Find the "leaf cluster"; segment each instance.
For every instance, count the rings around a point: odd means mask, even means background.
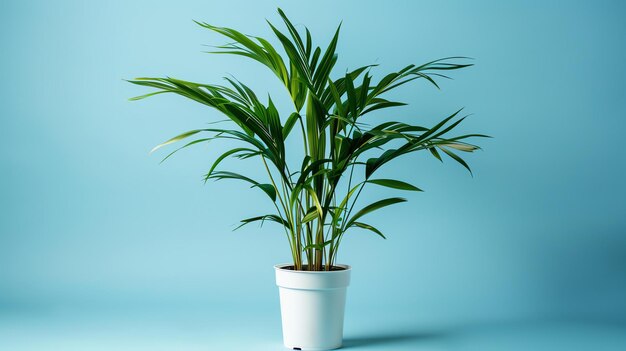
[[[165,159],[183,148],[217,139],[235,140],[239,145],[218,156],[204,177],[205,181],[231,179],[242,181],[264,192],[273,204],[276,212],[242,220],[242,226],[250,223],[270,221],[279,224],[284,230],[296,269],[329,270],[336,261],[338,250],[344,234],[354,229],[367,230],[386,238],[380,230],[362,221],[370,213],[407,200],[399,197],[386,198],[361,206],[358,200],[365,186],[371,184],[401,191],[422,191],[415,186],[400,180],[374,178],[375,174],[386,165],[404,155],[425,150],[442,162],[445,155],[472,172],[459,153],[479,150],[478,146],[467,142],[472,138],[487,136],[480,134],[450,135],[464,119],[460,109],[430,127],[384,119],[380,113],[406,104],[387,99],[388,92],[418,79],[439,88],[437,80],[448,77],[447,72],[471,66],[466,57],[448,57],[417,65],[412,64],[376,79],[372,73],[376,65],[366,65],[334,78],[333,70],[337,61],[337,47],[341,25],[324,49],[314,45],[310,30],[298,31],[280,8],[279,14],[286,29],[282,31],[268,21],[280,48],[263,38],[244,34],[234,29],[214,26],[200,21],[195,23],[227,38],[229,43],[218,47],[211,53],[241,56],[260,63],[271,71],[285,88],[293,104],[293,110],[281,116],[270,96],[265,103],[259,99],[253,90],[238,80],[226,77],[224,85],[198,83],[172,78],[136,78],[128,82],[156,90],[131,100],[137,100],[163,93],[173,93],[215,109],[234,123],[232,128],[206,128],[185,132],[157,146],[153,151],[179,141],[193,139],[167,155]],[[259,159],[267,174],[266,181],[260,182],[238,173],[219,169],[221,162],[230,157]],[[289,164],[285,144],[297,125],[300,129],[303,158],[295,165]],[[363,117],[375,111],[380,112],[373,127],[363,122]]]

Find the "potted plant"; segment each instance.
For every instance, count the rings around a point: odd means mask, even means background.
[[[171,78],[135,78],[130,83],[157,89],[132,101],[163,93],[174,93],[218,110],[233,123],[230,128],[205,128],[185,132],[159,145],[152,151],[187,138],[194,139],[168,155],[186,147],[216,139],[234,140],[240,144],[218,156],[204,178],[217,180],[232,179],[240,180],[265,193],[273,205],[276,212],[242,220],[242,225],[257,222],[274,221],[285,234],[292,257],[291,263],[275,265],[276,282],[279,287],[284,343],[288,348],[306,350],[323,350],[341,347],[346,289],[350,280],[350,266],[337,263],[337,254],[344,235],[355,229],[365,229],[385,238],[381,231],[363,220],[367,214],[385,207],[406,201],[399,197],[390,197],[368,204],[360,204],[359,198],[365,186],[369,184],[404,191],[422,191],[414,185],[395,179],[382,179],[374,177],[379,169],[401,156],[420,151],[427,151],[440,161],[445,154],[469,170],[468,164],[456,153],[476,151],[478,147],[467,142],[468,138],[485,136],[478,134],[448,136],[463,120],[456,111],[432,127],[427,127],[384,119],[383,111],[406,104],[386,99],[388,92],[414,80],[423,80],[439,88],[435,79],[444,77],[443,72],[468,67],[472,64],[452,62],[467,58],[453,57],[436,60],[420,65],[410,65],[375,80],[372,75],[375,65],[367,65],[348,72],[340,77],[335,77],[333,71],[337,58],[338,28],[325,50],[314,46],[309,30],[298,31],[283,12],[278,9],[286,29],[282,31],[268,22],[284,53],[280,54],[275,46],[263,38],[243,34],[236,30],[197,22],[201,26],[227,37],[231,43],[216,47],[215,53],[241,56],[258,62],[270,69],[286,89],[294,106],[288,113],[280,113],[270,98],[263,103],[246,84],[226,77],[226,85],[197,83]],[[229,157],[244,159],[257,158],[267,174],[267,181],[261,182],[242,174],[219,169],[220,162]],[[286,149],[285,142],[288,137],[301,138],[302,150]],[[379,114],[376,118],[366,119],[374,110]]]

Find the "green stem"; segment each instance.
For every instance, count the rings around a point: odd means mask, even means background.
[[[288,208],[285,204],[272,175],[264,156],[261,156],[262,161],[269,176],[270,180],[272,184],[276,190],[276,194],[287,218],[286,219],[290,226],[291,234],[292,238],[291,239],[292,255],[294,258],[294,265],[297,271],[301,265],[299,258],[298,248],[293,246],[296,239],[294,235],[293,221],[290,212]]]

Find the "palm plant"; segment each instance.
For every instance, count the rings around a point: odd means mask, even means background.
[[[242,220],[242,225],[256,222],[273,221],[283,228],[289,244],[295,270],[331,270],[337,258],[337,253],[345,233],[355,228],[368,230],[384,238],[380,230],[361,220],[369,213],[407,200],[399,197],[386,198],[356,209],[360,195],[366,185],[371,184],[406,191],[422,191],[413,185],[394,179],[376,179],[372,176],[386,164],[405,154],[426,150],[440,161],[445,154],[472,172],[468,165],[456,152],[473,152],[480,147],[466,142],[469,137],[486,137],[480,134],[447,135],[465,119],[457,111],[430,128],[394,121],[385,121],[374,126],[364,124],[362,118],[369,113],[406,104],[386,99],[386,93],[414,80],[422,79],[438,88],[436,78],[447,78],[442,72],[465,68],[472,64],[452,62],[465,57],[450,57],[436,60],[420,65],[409,65],[374,82],[371,72],[375,65],[366,65],[337,78],[330,78],[337,59],[336,51],[340,25],[325,50],[313,46],[310,30],[298,31],[284,13],[278,9],[287,31],[283,32],[267,21],[283,49],[283,55],[266,39],[243,34],[237,30],[196,22],[203,27],[227,37],[231,42],[218,47],[214,53],[236,55],[257,61],[271,70],[285,87],[293,103],[293,111],[283,120],[271,98],[264,104],[249,87],[235,79],[225,78],[227,85],[202,84],[171,78],[135,78],[130,83],[158,89],[150,93],[130,99],[136,100],[163,93],[174,93],[218,110],[234,123],[233,129],[213,128],[197,129],[183,133],[155,147],[153,151],[167,145],[192,137],[196,138],[170,153],[167,158],[180,149],[215,139],[237,140],[241,145],[225,152],[216,159],[203,180],[238,179],[264,191],[272,202],[276,212]],[[267,182],[259,182],[242,174],[217,169],[221,162],[228,157],[243,159],[258,158],[267,172]],[[288,164],[285,143],[298,124],[303,142],[303,158],[295,164]]]

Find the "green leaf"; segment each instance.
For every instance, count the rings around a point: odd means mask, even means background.
[[[261,221],[261,226],[262,228],[264,222],[267,220],[275,222],[281,224],[287,228],[289,228],[289,223],[282,218],[274,214],[270,214],[266,215],[248,218],[240,221],[242,224],[235,228],[234,230],[236,230],[246,225],[257,221]]]
[[[258,182],[250,178],[234,172],[226,171],[216,171],[211,174],[210,179],[215,179],[219,180],[224,179],[233,179],[242,180],[251,183],[254,185],[260,184]]]
[[[474,145],[465,143],[457,142],[452,142],[448,143],[442,144],[440,145],[456,149],[457,150],[467,152],[472,152],[476,150],[481,149],[479,147]]]
[[[252,184],[252,188],[257,187],[264,191],[275,203],[277,197],[276,190],[272,184],[262,184],[250,178],[237,173],[225,171],[215,171],[206,179],[215,179],[219,180],[224,179],[233,179],[242,180],[248,182]]]
[[[214,139],[216,138],[201,138],[203,139],[198,139],[190,142],[181,147],[180,147],[173,151],[160,161],[160,163],[162,163],[174,154],[179,151],[190,146],[200,143],[209,141]]]
[[[164,93],[168,93],[170,91],[156,91],[158,92],[154,92],[135,97],[129,98],[129,101],[135,101],[147,98],[148,97]]]
[[[253,39],[233,29],[213,26],[209,24],[193,21],[205,28],[212,30],[233,40],[240,45],[233,44],[219,47],[221,49],[230,49],[228,50],[214,52],[214,53],[233,54],[248,57],[261,63],[270,68],[283,83],[287,86],[288,82],[287,71],[285,67],[284,62],[273,47],[265,40],[261,38],[253,38],[258,40],[261,45],[256,44]]]
[[[432,147],[428,148],[428,149],[434,157],[438,159],[439,161],[443,162],[443,161],[440,155],[436,149],[437,148]]]
[[[469,166],[462,158],[450,151],[443,147],[439,146],[438,146],[440,150],[441,150],[449,156],[460,164],[470,172],[470,175],[474,176]]]
[[[367,182],[391,188],[410,191],[422,191],[422,190],[408,183],[396,180],[390,179],[376,179],[372,180],[368,180]]]
[[[167,145],[171,144],[189,137],[203,131],[202,129],[198,130],[194,130],[183,133],[168,140],[167,141],[156,146],[149,152],[152,153],[161,148]]]
[[[251,187],[258,187],[261,189],[275,202],[277,197],[275,187],[271,184],[256,184]]]
[[[314,243],[307,245],[302,249],[303,251],[314,248],[315,249],[320,250],[322,249],[333,242],[333,240],[329,240],[319,244],[321,243]]]
[[[353,81],[347,73],[344,81],[346,85],[347,105],[352,119],[356,120],[357,116],[357,98],[355,90]]]
[[[285,24],[293,40],[294,41],[302,59],[306,62],[306,59],[308,59],[307,52],[309,50],[306,50],[303,42],[299,34],[291,22],[280,8],[278,8],[278,12]],[[309,48],[310,51],[310,47]]]
[[[459,111],[430,128],[382,119],[374,129],[360,121],[360,117],[370,112],[405,105],[379,96],[417,79],[438,87],[439,78],[449,78],[442,74],[471,65],[453,62],[458,58],[445,58],[418,65],[412,64],[378,79],[372,76],[372,65],[362,66],[336,79],[330,78],[338,57],[336,52],[341,24],[324,50],[314,44],[311,34],[306,27],[300,32],[280,8],[278,12],[284,24],[280,31],[269,22],[272,33],[280,41],[281,53],[266,39],[245,34],[230,28],[213,26],[205,23],[198,24],[227,38],[229,43],[216,47],[216,53],[234,55],[257,61],[272,71],[286,88],[293,103],[292,109],[282,119],[270,96],[267,103],[259,101],[256,92],[234,78],[226,78],[225,86],[198,83],[172,78],[136,78],[129,83],[155,90],[130,100],[137,100],[164,93],[172,93],[216,110],[234,123],[234,129],[205,129],[186,132],[155,147],[152,151],[186,138],[186,144],[168,155],[165,160],[180,149],[212,139],[235,141],[238,145],[228,149],[213,162],[204,179],[236,179],[250,183],[252,188],[259,188],[273,201],[278,213],[244,219],[241,225],[256,222],[272,221],[283,225],[291,244],[295,267],[303,267],[300,249],[305,250],[307,263],[316,270],[334,262],[341,235],[349,228],[360,228],[384,237],[378,229],[361,221],[362,217],[374,211],[407,200],[400,198],[390,198],[374,202],[358,210],[355,206],[365,182],[398,190],[422,191],[413,185],[394,179],[368,179],[381,166],[402,155],[428,149],[436,158],[441,159],[441,151],[469,169],[467,165],[455,152],[472,152],[479,147],[465,142],[467,138],[483,136],[477,133],[450,137],[446,135],[462,123],[453,119]],[[228,156],[246,159],[260,155],[273,183],[264,184],[240,174],[218,170]],[[297,123],[301,123],[303,143],[285,143]],[[356,168],[364,166],[365,180],[352,179]],[[210,132],[208,138],[190,137],[201,131]],[[369,155],[376,148],[380,156]],[[342,189],[346,180],[349,189]]]
[[[318,97],[321,96],[324,86],[337,60],[337,56],[335,52],[341,27],[341,23],[337,28],[335,33],[325,52],[320,61],[313,78],[313,83],[315,88],[314,92]]]
[[[285,123],[282,132],[283,139],[286,139],[292,129],[300,117],[301,116],[297,113],[295,112],[290,115],[290,116]]]
[[[251,152],[255,152],[254,150],[247,148],[235,148],[225,152],[216,159],[207,174],[206,174],[204,179],[205,183],[206,183],[213,173],[215,169],[223,160],[229,156],[234,155],[234,154],[246,151]]]
[[[341,117],[345,117],[346,115],[343,108],[343,103],[335,85],[333,81],[332,81],[329,77],[328,82],[329,89],[334,100],[335,105],[337,110],[337,112]]]
[[[366,206],[354,215],[346,224],[346,228],[348,228],[361,217],[369,213],[377,210],[397,203],[406,202],[407,200],[403,198],[393,197],[395,198],[389,198],[378,201]]]
[[[361,115],[364,115],[368,113],[379,109],[383,109],[392,107],[403,106],[407,105],[406,103],[398,102],[386,101],[388,102],[383,102],[376,104],[371,107],[370,107],[362,112]]]
[[[306,215],[302,218],[301,223],[303,224],[309,222],[318,218],[321,218],[321,214],[318,212],[316,207],[313,207],[308,210]]]
[[[308,68],[308,62],[303,61],[295,45],[281,32],[271,23],[268,20],[268,24],[274,33],[281,43],[288,57],[289,57],[290,63],[296,70],[303,80],[303,81],[307,86],[312,87],[311,82],[310,72]]]
[[[426,140],[426,138],[432,135],[436,132],[444,125],[449,121],[455,117],[462,109],[459,109],[451,115],[447,117],[441,121],[436,125],[421,135],[417,138],[416,138],[415,142],[420,142]]]
[[[380,236],[384,239],[386,239],[386,238],[381,231],[380,231],[376,228],[368,224],[367,224],[360,222],[355,222],[351,225],[354,227],[358,227],[364,229],[369,230],[375,233]]]

